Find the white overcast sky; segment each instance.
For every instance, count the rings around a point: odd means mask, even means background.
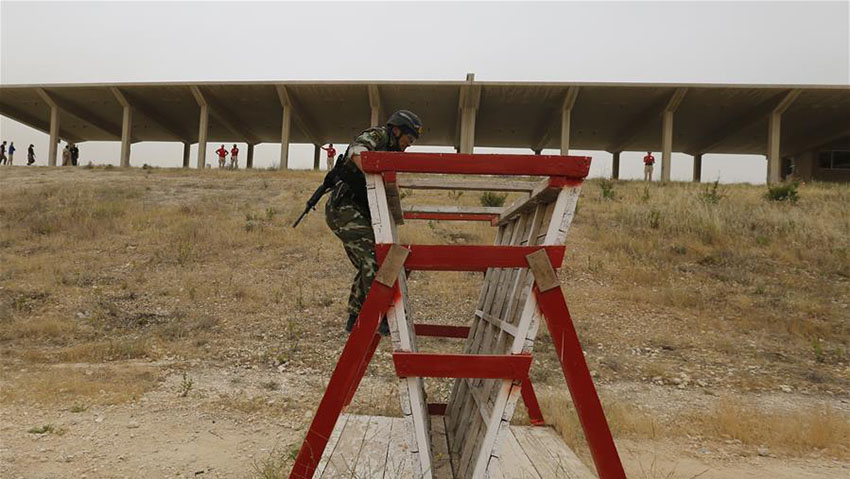
[[[482,81],[562,81],[792,84],[850,84],[850,1],[821,2],[339,2],[0,2],[0,84],[189,81],[321,80],[462,80],[469,71]],[[706,155],[703,180],[763,182],[765,162],[763,157]],[[133,162],[178,166],[183,146],[143,143],[133,146]],[[47,136],[3,117],[1,138],[15,141],[21,153],[32,142],[46,164]],[[117,163],[118,143],[91,142],[81,145],[83,161]],[[258,145],[255,163],[264,167],[277,160],[278,145]],[[305,167],[312,165],[312,145],[294,145],[291,151],[296,166]],[[640,165],[636,154],[623,154],[621,177],[639,176]],[[673,177],[690,178],[690,157],[674,155]],[[594,175],[610,173],[610,154],[594,151]]]

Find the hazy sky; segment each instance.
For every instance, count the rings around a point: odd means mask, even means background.
[[[294,80],[462,80],[469,71],[482,81],[578,81],[794,84],[850,84],[850,2],[462,2],[282,2],[0,2],[0,84],[114,82]],[[764,157],[705,155],[703,180],[764,182]],[[133,145],[133,164],[179,165],[183,146],[145,143]],[[46,164],[47,136],[3,117],[0,123],[0,137],[14,140],[21,152],[32,142]],[[81,145],[83,162],[118,163],[118,142],[91,142]],[[258,145],[254,163],[262,168],[278,160],[279,145]],[[623,153],[621,177],[640,176],[639,153]],[[290,150],[296,167],[312,165],[312,145],[295,145]],[[674,155],[673,178],[690,178],[692,161],[687,155]],[[591,151],[595,159],[592,175],[610,173],[610,154]]]

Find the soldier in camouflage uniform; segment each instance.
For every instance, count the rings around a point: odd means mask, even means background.
[[[377,271],[377,262],[375,256],[375,241],[366,192],[365,176],[361,169],[360,154],[365,151],[403,151],[417,140],[422,131],[422,124],[418,116],[408,110],[400,110],[391,115],[386,125],[365,130],[353,140],[340,164],[337,182],[326,205],[326,222],[337,237],[342,241],[349,259],[357,270],[351,288],[348,305],[349,317],[345,329],[350,332],[355,324],[364,300]],[[383,318],[378,331],[383,335],[389,334],[387,319]]]

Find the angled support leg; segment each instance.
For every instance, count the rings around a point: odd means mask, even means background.
[[[363,304],[358,320],[344,347],[290,474],[290,479],[311,479],[323,454],[328,441],[338,419],[345,406],[350,400],[365,371],[372,354],[380,338],[377,331],[380,318],[386,313],[398,289],[396,281],[409,251],[395,245],[390,251],[387,259],[381,266]]]
[[[533,426],[545,426],[545,420],[543,416],[532,384],[530,378],[527,377],[522,380],[521,393],[522,398],[528,412],[530,421]]]
[[[545,317],[568,387],[587,441],[600,479],[626,479],[625,474],[603,410],[583,355],[581,346],[556,275],[549,258],[536,252],[527,256],[529,265],[535,277],[534,291],[541,311]]]
[[[354,396],[359,386],[359,383],[362,379],[380,342],[381,338],[380,334],[375,334],[371,344],[370,345],[366,355],[363,359],[356,377],[356,382],[350,389],[345,401],[344,408],[347,408]]]

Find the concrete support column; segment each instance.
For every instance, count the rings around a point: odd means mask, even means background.
[[[48,166],[56,166],[56,162],[59,139],[59,132],[60,124],[59,109],[56,107],[51,107],[50,120],[50,135],[48,153]]]
[[[249,169],[253,168],[254,149],[255,145],[249,143],[247,147],[247,149],[246,168]]]
[[[671,178],[672,146],[673,136],[673,111],[664,111],[663,117],[662,138],[662,154],[661,177],[661,182],[669,182]]]
[[[774,184],[781,181],[781,160],[780,151],[781,113],[772,112],[769,118],[767,153],[767,177],[766,179],[768,184]]]
[[[693,182],[699,183],[701,181],[702,159],[703,155],[701,154],[694,155],[693,170]]]
[[[187,142],[183,142],[183,150],[182,167],[185,168],[189,168],[190,164],[190,150],[191,144]]]
[[[370,114],[370,124],[372,128],[380,125],[381,101],[379,89],[377,85],[368,85],[368,92],[371,116]]]
[[[201,105],[200,110],[199,133],[198,137],[197,168],[200,169],[205,169],[205,161],[208,132],[208,121],[209,117],[207,105]]]
[[[532,150],[535,156],[536,154],[537,156],[541,155],[542,151],[542,149],[534,149]]]
[[[373,127],[379,126],[380,118],[380,110],[377,108],[372,107],[374,108],[371,108],[370,125]]]
[[[472,108],[463,108],[461,116],[460,152],[460,153],[469,154],[473,153],[475,132],[476,109]]]
[[[567,109],[565,108],[562,112],[561,139],[560,155],[569,155],[570,141],[571,115],[571,109]]]
[[[314,145],[313,170],[319,170],[320,168],[321,149],[320,145]]]
[[[612,179],[619,179],[620,167],[620,156],[621,152],[614,152],[612,162]]]
[[[287,105],[282,108],[281,144],[279,169],[288,169],[288,156],[291,127],[291,123],[292,107]]]
[[[121,144],[120,163],[120,167],[129,167],[130,165],[131,144],[132,124],[132,109],[128,106],[124,106],[123,109],[122,132]]]

